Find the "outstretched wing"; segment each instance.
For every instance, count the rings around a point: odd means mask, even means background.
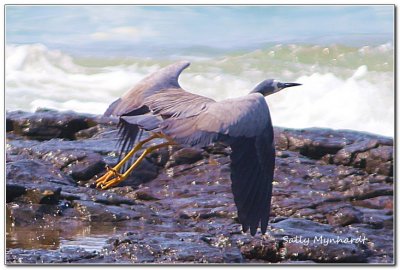
[[[168,135],[181,144],[203,147],[216,140],[229,137],[231,138],[244,137],[254,137],[260,135],[264,129],[270,122],[269,112],[268,107],[263,96],[257,93],[238,98],[228,99],[218,102],[205,102],[202,110],[196,109],[194,114],[187,113],[181,117],[176,118],[172,117],[163,121],[161,128]],[[178,111],[175,106],[169,110],[172,112]],[[185,104],[185,106],[190,106],[190,104]]]
[[[182,89],[166,89],[148,97],[145,99],[145,103],[150,109],[154,113],[162,116],[165,118],[173,117],[174,118],[188,117],[197,115],[206,109],[208,103],[214,103],[216,102],[212,99],[185,91]]]
[[[275,152],[273,140],[273,131],[267,128],[262,134],[254,138],[241,138],[235,141],[231,146],[232,150],[231,157],[231,171],[232,191],[234,196],[234,200],[237,207],[239,220],[245,232],[250,228],[251,235],[255,235],[257,229],[261,224],[261,231],[263,235],[266,232],[269,218],[272,193],[272,186],[275,163]]]
[[[164,120],[161,125],[162,131],[179,143],[195,146],[205,146],[216,140],[226,140],[232,147],[231,162],[231,170],[232,190],[238,211],[238,215],[244,231],[250,230],[253,236],[261,224],[261,232],[265,233],[268,223],[272,190],[272,185],[275,162],[275,154],[273,138],[273,130],[268,107],[263,96],[259,94],[251,94],[244,97],[216,102],[205,103],[205,108],[199,113],[185,117],[171,118]]]
[[[104,116],[115,116],[119,117],[124,116],[135,116],[144,114],[149,112],[148,108],[144,103],[145,98],[165,89],[180,89],[178,81],[179,76],[183,70],[187,68],[190,64],[188,61],[182,61],[163,68],[140,81],[137,85],[112,103],[110,105],[104,114]],[[121,155],[125,153],[127,149],[131,148],[133,145],[139,132],[139,126],[126,120],[127,119],[120,118],[119,126],[119,143]]]
[[[191,64],[186,61],[180,61],[182,62],[175,63],[165,67],[143,79],[133,88],[127,92],[118,100],[112,103],[109,108],[106,112],[111,116],[133,115],[131,113],[144,105],[143,103],[145,98],[165,89],[181,89],[178,80],[179,76],[183,70],[187,68]]]

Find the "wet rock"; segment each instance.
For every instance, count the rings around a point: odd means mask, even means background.
[[[26,188],[23,186],[16,184],[6,184],[6,201],[7,203],[12,201],[16,198],[26,193]]]
[[[277,153],[276,168],[273,184],[272,210],[267,235],[253,237],[241,231],[231,189],[229,147],[217,144],[209,146],[202,150],[178,147],[155,152],[147,157],[128,179],[119,186],[105,191],[93,188],[97,176],[101,176],[104,164],[113,165],[118,161],[116,120],[89,116],[91,122],[88,127],[74,133],[75,140],[60,138],[40,141],[19,132],[17,126],[28,118],[40,125],[39,116],[56,114],[42,111],[35,117],[26,117],[25,113],[8,117],[6,178],[7,196],[7,259],[9,263],[50,261],[54,262],[101,263],[222,263],[341,263],[393,263],[393,139],[357,132],[322,129],[309,129],[299,130],[275,128]],[[107,246],[99,253],[77,256],[80,249],[64,249],[66,241],[74,238],[72,246],[85,246],[87,239],[92,239],[94,229],[99,231],[100,244]],[[71,114],[58,112],[57,119],[67,119]],[[169,159],[178,163],[165,165]],[[299,240],[310,239],[309,245]],[[78,253],[72,260],[70,255],[74,252]],[[349,243],[342,239],[355,239]],[[360,241],[366,236],[368,241]]]
[[[150,154],[148,158],[153,164],[159,167],[164,167],[168,161],[170,157],[170,153],[169,149],[165,148],[162,148]]]
[[[40,184],[51,185],[49,184],[68,185],[72,183],[70,179],[61,173],[54,170],[50,165],[44,164],[36,160],[28,160],[24,159],[19,161],[11,162],[7,163],[6,168],[6,175],[8,183],[13,183],[22,184],[25,186],[34,186]]]
[[[356,235],[367,238],[366,245],[371,253],[367,260],[368,263],[376,263],[389,264],[394,262],[391,258],[393,258],[393,231],[386,228],[379,229],[375,228],[369,224],[354,224],[341,229],[342,231]]]
[[[75,180],[78,181],[85,181],[89,180],[97,174],[101,173],[101,172],[105,171],[105,165],[106,165],[101,156],[102,155],[96,154],[89,154],[81,160],[80,160],[71,166],[69,168],[71,177]]]
[[[318,159],[327,154],[335,154],[342,148],[346,145],[353,141],[348,138],[342,133],[327,129],[321,129],[313,128],[311,129],[288,132],[292,130],[288,129],[283,130],[286,134],[288,141],[288,149],[294,151],[299,151],[303,155],[313,158]]]
[[[369,151],[370,153],[369,157],[366,158],[366,171],[369,173],[376,173],[384,175],[392,176],[393,174],[393,165],[392,161],[393,157],[393,147],[391,146],[380,146],[380,147],[373,149]]]
[[[202,151],[194,148],[183,148],[173,153],[170,158],[166,165],[166,169],[177,165],[187,164],[191,164],[203,159]]]
[[[128,196],[138,200],[150,201],[159,200],[159,198],[147,187],[145,187],[135,191],[128,195]]]
[[[351,164],[354,159],[355,155],[359,153],[364,152],[371,149],[376,147],[378,144],[378,140],[363,140],[346,146],[339,151],[337,153],[334,157],[333,162],[336,164],[347,165]],[[358,167],[361,167],[361,163],[360,166]]]
[[[97,125],[86,129],[82,129],[82,130],[76,132],[74,138],[78,140],[87,139],[92,137],[98,134],[106,131],[109,130],[108,127],[106,127],[99,125]]]
[[[278,242],[281,248],[279,254],[284,258],[289,258],[292,260],[311,260],[315,262],[333,263],[346,262],[366,262],[368,254],[367,248],[364,245],[365,239],[356,235],[346,234],[336,234],[331,226],[317,223],[312,221],[306,220],[289,218],[272,225],[278,233],[274,238],[283,239]]]
[[[115,222],[129,220],[137,220],[146,215],[140,211],[135,211],[135,208],[127,208],[118,206],[110,205],[105,205],[101,203],[90,201],[85,201],[77,200],[73,202],[73,207],[78,210],[81,214],[81,219],[93,222]]]
[[[226,156],[230,154],[231,152],[231,148],[226,145],[222,143],[216,142],[204,148],[205,151],[210,154],[217,155],[224,155]]]
[[[365,208],[361,207],[357,207],[358,210],[363,213],[363,223],[371,225],[373,228],[378,229],[385,228],[392,229],[393,227],[393,217],[390,210],[372,209]]]
[[[119,258],[127,259],[132,263],[169,263],[173,262],[186,263],[230,263],[242,261],[242,256],[237,249],[228,249],[228,253],[223,251],[226,249],[213,246],[201,240],[202,236],[195,233],[181,232],[171,233],[155,232],[150,235],[147,233],[133,232],[129,232],[124,235],[114,240],[110,241],[109,245],[104,248],[104,254]]]
[[[327,216],[328,223],[334,226],[346,226],[353,223],[357,223],[361,221],[362,217],[362,212],[356,210],[355,208],[351,207],[344,207],[334,211],[333,213],[328,213]]]
[[[103,204],[108,205],[119,205],[123,204],[128,205],[134,205],[137,203],[133,200],[125,197],[126,196],[121,196],[114,193],[111,193],[105,192],[98,195],[94,196],[93,200],[94,202]]]
[[[13,126],[13,122],[12,120],[7,118],[6,121],[6,132],[8,132],[13,131],[14,127]]]
[[[277,150],[282,150],[280,151],[287,150],[289,145],[288,139],[285,133],[283,128],[275,127],[274,128],[274,134],[275,146]]]
[[[7,113],[6,117],[9,123],[9,130],[12,130],[16,134],[28,137],[37,140],[48,140],[52,138],[56,138],[75,139],[75,133],[80,130],[89,128],[93,123],[92,116],[88,115],[77,114],[73,112],[61,113],[50,110],[40,110],[35,113],[22,112],[20,111]]]
[[[359,201],[353,201],[352,204],[356,206],[360,206],[373,209],[385,209],[392,210],[393,208],[393,197],[391,196],[379,196]]]
[[[240,251],[246,259],[252,260],[255,259],[264,261],[269,262],[278,262],[284,259],[281,255],[279,246],[276,242],[272,240],[258,239],[254,239],[246,244],[240,247]]]
[[[59,251],[39,250],[29,250],[15,249],[7,251],[7,264],[11,265],[14,264],[38,264],[61,263],[81,263],[86,260],[95,258],[99,254],[96,252],[89,252],[81,248],[73,247],[71,248],[65,248]],[[91,262],[95,264],[96,260],[93,260]]]
[[[51,190],[46,190],[43,192],[42,193],[43,197],[40,199],[39,204],[50,204],[48,205],[54,204],[58,204],[58,203],[60,199],[61,188],[57,188],[57,189],[53,191]]]
[[[389,184],[381,183],[364,183],[362,184],[357,186],[353,186],[348,189],[344,193],[345,196],[351,199],[361,200],[376,197],[378,196],[391,195],[393,194],[393,186]]]
[[[137,187],[142,184],[150,181],[154,179],[158,176],[159,168],[158,166],[151,162],[147,159],[144,159],[139,165],[125,181],[118,185],[119,186],[132,186]]]
[[[23,204],[19,205],[15,203],[7,204],[8,215],[10,220],[14,226],[24,226],[29,225],[36,224],[43,227],[43,224],[48,224],[55,221],[62,212],[64,208],[57,205],[51,204]]]

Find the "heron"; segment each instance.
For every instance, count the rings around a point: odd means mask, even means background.
[[[230,160],[230,169],[231,187],[238,216],[243,232],[250,230],[251,235],[255,235],[258,228],[261,228],[261,233],[266,234],[271,207],[272,185],[274,174],[275,160],[274,134],[269,109],[264,97],[286,88],[302,85],[298,83],[283,83],[273,79],[264,80],[245,96],[218,101],[186,91],[178,83],[179,75],[191,64],[186,61],[181,61],[165,67],[143,79],[133,88],[112,103],[103,115],[119,118],[119,125],[121,148],[126,155],[113,167],[107,167],[107,172],[101,177],[96,180],[96,187],[106,189],[117,185],[126,179],[147,155],[158,149],[172,145],[182,145],[192,147],[205,147],[215,142],[220,142],[231,147]],[[136,160],[124,172],[120,172],[129,160],[141,149],[145,149]],[[149,131],[149,137],[134,144],[142,131]],[[162,143],[145,146],[155,139],[161,139]]]

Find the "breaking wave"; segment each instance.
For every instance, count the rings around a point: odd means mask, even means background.
[[[302,86],[285,90],[267,98],[275,125],[294,128],[317,127],[327,127],[337,129],[352,129],[390,136],[394,136],[394,92],[393,47],[390,43],[372,47],[350,47],[334,45],[328,47],[301,45],[278,45],[251,51],[241,51],[215,56],[196,56],[196,52],[159,59],[154,58],[76,58],[57,50],[51,50],[40,44],[30,45],[6,45],[6,110],[19,109],[33,111],[40,107],[98,114],[103,113],[109,104],[146,75],[178,59],[189,59],[192,63],[191,67],[182,74],[180,81],[182,87],[196,93],[208,96],[219,100],[246,94],[260,81],[269,78],[290,82],[301,82]]]

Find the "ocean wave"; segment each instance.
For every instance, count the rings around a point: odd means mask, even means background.
[[[237,52],[219,56],[199,57],[191,55],[192,66],[182,74],[180,81],[183,88],[218,100],[243,95],[250,91],[258,82],[267,78],[274,78],[282,81],[301,82],[303,86],[285,90],[267,98],[275,125],[295,128],[312,127],[328,127],[338,129],[352,129],[393,136],[394,132],[394,96],[393,47],[390,43],[372,47],[365,46],[360,48],[335,45],[327,47],[307,45],[292,45],[288,44],[262,48],[248,52]],[[30,45],[6,45],[6,110],[20,109],[33,111],[41,107],[101,114],[111,102],[133,86],[141,79],[150,73],[178,59],[187,59],[188,55],[175,55],[169,59],[129,58],[76,58],[57,50],[51,50],[40,44]]]

